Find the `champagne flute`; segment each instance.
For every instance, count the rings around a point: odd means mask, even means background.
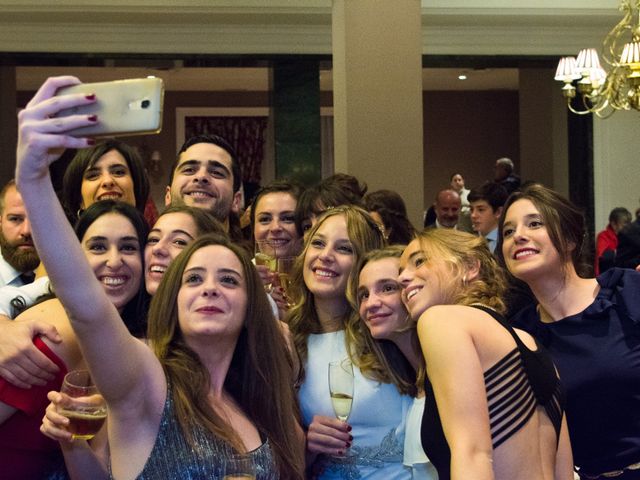
[[[329,381],[329,387],[333,409],[336,416],[341,421],[346,422],[351,412],[354,390],[354,375],[353,366],[349,358],[345,358],[339,361],[330,362],[328,367]]]
[[[226,458],[223,468],[223,480],[254,480],[257,474],[254,460],[250,455],[244,454],[233,454]]]
[[[267,240],[256,240],[255,245],[255,249],[254,260],[256,265],[262,265],[267,267],[270,272],[276,272],[277,268],[277,255],[276,249],[272,243]],[[272,289],[272,283],[270,282],[263,285],[268,294]]]
[[[283,290],[284,294],[284,300],[286,301],[287,307],[293,306],[291,299],[292,298],[290,293],[291,279],[290,275],[297,257],[294,256],[278,257],[277,260],[277,267],[278,277],[279,283]]]
[[[104,423],[107,415],[106,404],[103,398],[92,381],[90,372],[86,370],[76,370],[68,373],[64,378],[61,391],[69,397],[69,401],[59,412],[70,420],[67,429],[72,435],[73,440],[78,439],[88,440],[94,437]]]

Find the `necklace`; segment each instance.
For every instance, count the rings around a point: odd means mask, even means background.
[[[538,304],[536,308],[536,310],[539,316],[542,323],[554,323],[555,321],[547,311],[539,304]]]

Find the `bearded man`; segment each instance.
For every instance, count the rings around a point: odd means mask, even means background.
[[[5,285],[20,286],[33,280],[33,272],[38,266],[40,261],[32,240],[30,224],[26,214],[22,198],[16,187],[15,183],[12,179],[0,191],[0,287]]]

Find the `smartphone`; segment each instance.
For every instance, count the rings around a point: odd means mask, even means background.
[[[99,121],[95,124],[72,130],[64,133],[78,137],[109,137],[137,135],[159,133],[162,126],[162,118],[164,94],[163,80],[159,78],[152,78],[129,79],[95,83],[80,84],[60,89],[56,92],[56,96],[74,93],[96,94],[96,103],[62,110],[55,117],[63,117],[71,115],[97,115]]]

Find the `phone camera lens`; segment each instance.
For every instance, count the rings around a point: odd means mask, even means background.
[[[145,109],[149,107],[151,102],[148,100],[143,100],[141,103],[141,108]]]

